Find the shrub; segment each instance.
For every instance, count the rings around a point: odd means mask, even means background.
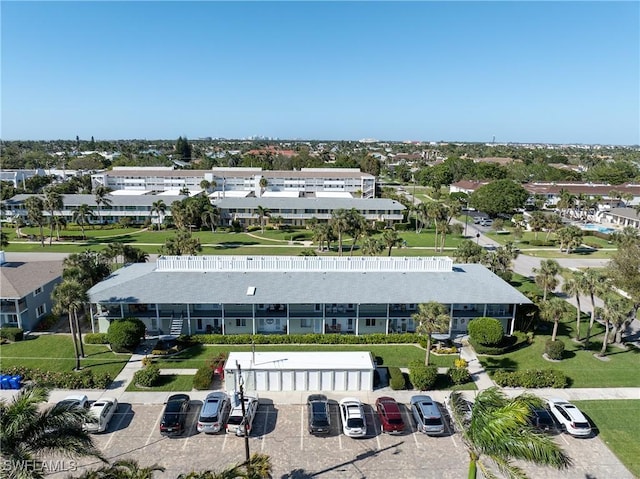
[[[108,340],[112,347],[116,352],[131,351],[135,349],[139,344],[141,339],[144,335],[145,329],[144,323],[136,318],[126,318],[113,321],[109,327],[107,333]]]
[[[143,367],[146,367],[152,364],[153,364],[153,359],[149,357],[145,356],[146,357],[142,358],[141,363]]]
[[[457,368],[449,368],[448,375],[452,383],[458,385],[467,383],[471,381],[471,375],[466,367],[462,368],[455,367]]]
[[[524,344],[528,344],[528,340],[526,334],[520,331],[515,331],[513,336],[505,336],[499,344],[494,346],[485,346],[478,343],[469,338],[469,342],[474,349],[478,354],[501,355],[519,348]]]
[[[107,333],[85,333],[83,336],[83,340],[85,344],[108,344],[109,342]]]
[[[454,364],[455,368],[467,368],[468,364],[468,363],[465,359],[459,358],[455,360],[454,359]]]
[[[160,370],[158,366],[154,364],[152,364],[135,372],[133,380],[135,384],[144,387],[151,387],[155,386],[158,382],[160,377]]]
[[[406,388],[406,384],[404,375],[401,370],[397,367],[388,367],[389,381],[389,386],[394,390],[402,390]]]
[[[207,344],[229,344],[234,345],[255,343],[253,344],[415,344],[424,341],[426,348],[426,337],[412,333],[394,333],[390,334],[378,333],[362,335],[318,334],[311,333],[307,334],[274,335],[248,334],[227,335],[215,334],[205,334],[195,335],[191,337],[192,343]]]
[[[469,322],[468,327],[470,338],[476,342],[488,346],[498,345],[504,336],[504,331],[501,322],[494,318],[486,317],[479,318],[476,318]]]
[[[214,369],[211,364],[207,364],[200,367],[197,371],[194,377],[193,381],[193,385],[194,389],[201,390],[205,390],[209,389],[213,380],[214,376]]]
[[[24,334],[23,329],[15,327],[4,327],[0,329],[0,338],[6,339],[10,341],[22,341]]]
[[[539,246],[552,247],[556,245],[556,241],[554,240],[544,240],[540,239],[536,240],[537,239],[533,239],[528,242],[532,246]]]
[[[493,375],[493,379],[499,386],[504,387],[546,388],[544,387],[558,388],[564,388],[567,384],[567,377],[559,371],[550,369],[540,370],[530,370],[511,371],[497,370]]]
[[[410,372],[410,380],[415,389],[426,390],[433,388],[437,379],[437,368],[433,366],[426,366],[418,361],[413,361],[409,364]]]
[[[38,331],[46,331],[51,329],[57,322],[59,318],[52,314],[47,314],[38,322],[35,328]]]
[[[565,348],[564,344],[561,340],[557,340],[553,341],[550,339],[546,341],[545,348],[545,352],[547,356],[551,359],[556,360],[561,360]]]
[[[23,380],[29,380],[44,386],[52,388],[69,389],[106,389],[111,383],[113,379],[108,373],[94,373],[89,369],[85,369],[81,371],[68,371],[60,372],[44,371],[37,368],[31,368],[20,366],[15,366],[8,368],[3,368],[1,372],[8,375],[18,375],[22,376]]]

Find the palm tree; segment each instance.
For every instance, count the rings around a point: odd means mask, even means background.
[[[558,326],[559,322],[563,315],[568,309],[567,303],[563,299],[556,297],[552,297],[551,299],[542,301],[540,305],[540,314],[543,319],[547,321],[553,321],[554,325],[551,340],[554,341],[556,340]]]
[[[337,236],[338,242],[338,254],[342,257],[343,247],[342,249],[343,239],[343,234],[349,230],[349,219],[348,212],[344,209],[340,208],[333,211],[331,218],[329,221],[331,228]]]
[[[545,226],[547,233],[545,239],[548,241],[551,234],[556,232],[563,226],[562,219],[559,215],[555,214],[551,214],[546,217],[546,221]]]
[[[439,226],[442,221],[446,216],[443,206],[437,202],[433,201],[428,203],[426,207],[427,218],[433,222],[435,228],[434,247],[434,251],[438,251],[438,242]]]
[[[531,217],[529,221],[529,225],[530,229],[534,232],[534,239],[537,240],[538,238],[538,233],[543,230],[546,226],[546,219],[545,214],[539,211],[536,211],[531,214]]]
[[[366,236],[363,242],[362,249],[363,255],[368,256],[378,256],[384,251],[385,247],[381,240],[372,236]]]
[[[256,209],[260,224],[261,228],[261,233],[264,234],[265,223],[264,220],[266,217],[270,216],[270,210],[267,208],[263,207],[259,204]]]
[[[166,205],[163,200],[158,200],[152,203],[150,212],[150,216],[153,216],[154,212],[157,216],[158,232],[160,229],[160,227],[163,221],[163,218],[166,211]]]
[[[207,225],[211,227],[212,234],[215,231],[220,220],[220,212],[219,208],[213,205],[209,204],[205,208],[201,214],[201,218],[203,225]]]
[[[524,471],[510,462],[514,460],[522,460],[542,466],[549,466],[561,470],[566,469],[572,464],[571,460],[551,437],[538,433],[529,427],[530,406],[542,406],[540,399],[528,394],[523,394],[510,399],[494,387],[478,393],[473,404],[470,422],[463,427],[464,412],[461,407],[461,397],[459,392],[453,392],[451,396],[453,418],[460,430],[470,458],[468,478],[475,479],[479,468],[484,477],[491,478],[497,477],[489,470],[482,456],[487,456],[503,474],[510,478],[526,478]]]
[[[55,220],[55,212],[62,210],[63,206],[63,202],[62,195],[56,191],[52,189],[45,190],[44,206],[49,214],[50,231],[49,242],[50,247],[52,243],[54,224],[58,224]],[[58,237],[59,239],[59,232]]]
[[[560,271],[560,266],[558,262],[552,259],[540,261],[540,268],[533,268],[532,271],[536,274],[535,278],[535,282],[539,287],[543,289],[543,301],[546,301],[548,291],[552,291],[558,286],[558,280],[556,277]]]
[[[112,260],[116,265],[118,262],[118,258],[124,255],[124,250],[125,246],[123,242],[118,241],[108,244],[104,251],[104,254],[107,258]],[[124,264],[124,258],[123,261]]]
[[[596,311],[595,296],[603,290],[604,280],[603,276],[596,270],[591,268],[587,268],[584,273],[583,281],[581,285],[582,287],[582,292],[589,295],[592,307],[590,320],[586,335],[584,348],[588,350],[593,324],[594,326]]]
[[[598,310],[605,326],[605,330],[602,348],[598,356],[604,357],[606,354],[607,347],[610,342],[609,339],[610,328],[613,327],[614,334],[626,321],[633,306],[626,300],[622,298],[615,299],[610,297],[607,297],[604,302],[605,307]]]
[[[574,296],[577,304],[576,325],[576,341],[580,341],[580,330],[581,310],[580,297],[582,290],[583,274],[578,271],[574,271],[570,277],[565,280],[562,286],[562,291],[569,296]]]
[[[98,213],[98,218],[100,223],[102,223],[101,214],[101,205],[111,206],[112,200],[108,196],[111,190],[103,185],[97,186],[94,192],[95,198],[95,202],[97,207]]]
[[[83,240],[86,239],[85,230],[85,226],[89,221],[91,219],[95,218],[92,208],[87,204],[81,204],[73,213],[73,219],[76,223],[80,225],[82,230]]]
[[[105,461],[100,452],[94,445],[90,434],[82,430],[81,425],[88,415],[88,411],[84,408],[42,407],[47,401],[49,396],[48,390],[37,385],[24,387],[9,403],[6,399],[0,399],[0,451],[3,463],[3,478],[14,479],[42,479],[46,470],[42,465],[41,457],[59,454],[69,457],[93,457]]]
[[[382,242],[388,250],[388,256],[391,256],[391,252],[393,247],[399,247],[403,245],[404,241],[399,235],[397,231],[393,229],[385,229],[382,236]]]
[[[349,210],[348,215],[350,227],[349,228],[349,233],[353,239],[351,246],[349,255],[352,256],[355,246],[359,238],[364,235],[368,228],[367,223],[365,217],[358,212],[354,207],[353,209]]]
[[[264,454],[253,454],[248,462],[232,466],[217,472],[213,472],[209,470],[198,472],[193,471],[187,474],[180,474],[177,479],[268,479],[272,479],[272,464],[269,456]]]
[[[164,472],[165,468],[157,464],[147,467],[140,467],[137,461],[128,459],[119,460],[108,466],[104,466],[98,469],[88,470],[78,477],[73,479],[153,479],[155,471]]]
[[[429,366],[431,343],[431,334],[446,331],[449,324],[450,318],[449,313],[444,305],[435,301],[431,301],[425,304],[419,304],[417,313],[411,316],[417,324],[416,329],[417,333],[426,335],[427,341],[425,364]]]
[[[87,291],[81,283],[72,279],[65,279],[54,287],[52,294],[52,298],[54,303],[54,313],[59,314],[68,313],[70,326],[70,330],[74,344],[74,349],[76,356],[76,370],[80,370],[80,357],[85,357],[82,340],[82,335],[77,313],[88,301]],[[80,340],[76,343],[76,330]],[[80,347],[80,352],[78,352],[78,342]]]
[[[27,216],[30,223],[35,226],[39,226],[40,234],[41,246],[44,247],[44,232],[43,234],[44,217],[43,213],[44,207],[44,202],[40,197],[36,196],[31,196],[25,200],[25,206],[27,210]]]
[[[259,185],[261,190],[260,195],[261,197],[264,193],[264,192],[268,185],[268,181],[267,178],[263,177],[261,177],[259,181]]]

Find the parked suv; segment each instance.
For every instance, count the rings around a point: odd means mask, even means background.
[[[229,396],[222,392],[213,392],[208,394],[203,404],[197,424],[197,431],[209,434],[217,433],[224,427],[229,415],[231,407]]]
[[[582,437],[590,436],[592,432],[590,424],[581,411],[574,405],[562,399],[549,399],[548,404],[551,412],[563,429],[565,429],[570,435]]]
[[[258,400],[256,397],[248,396],[244,396],[245,412],[244,416],[242,412],[242,405],[237,394],[234,398],[234,406],[228,418],[226,428],[227,432],[234,433],[238,436],[244,436],[245,431],[248,436],[251,431],[253,421],[255,417],[258,407]]]
[[[170,396],[165,404],[163,415],[160,424],[160,433],[165,436],[170,436],[181,435],[185,430],[186,419],[190,408],[190,397],[185,394],[176,394]]]
[[[381,432],[386,433],[396,434],[400,433],[404,430],[405,426],[400,409],[394,398],[384,396],[377,399],[375,405],[381,425]]]
[[[444,433],[444,422],[440,411],[436,403],[432,400],[430,396],[421,395],[411,396],[410,404],[412,412],[418,431],[422,432],[429,435],[436,435]]]
[[[557,433],[557,426],[555,421],[549,410],[543,407],[531,407],[531,413],[529,417],[530,422],[533,427],[541,431],[549,433]]]
[[[309,396],[307,401],[308,417],[308,425],[309,433],[314,434],[329,434],[330,430],[330,416],[328,400],[326,396],[321,394],[314,394]]]

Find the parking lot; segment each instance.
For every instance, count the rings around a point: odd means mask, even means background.
[[[319,477],[328,478],[457,478],[467,476],[468,456],[460,435],[449,432],[441,437],[431,437],[416,432],[408,407],[401,405],[408,429],[401,435],[380,435],[380,425],[371,406],[366,404],[367,438],[353,439],[342,435],[337,403],[331,403],[332,431],[328,437],[314,437],[307,432],[306,407],[301,405],[279,405],[262,398],[249,440],[250,452],[269,454],[273,464],[273,477],[278,479]],[[126,458],[137,459],[142,466],[158,463],[166,468],[166,473],[155,473],[157,478],[174,478],[181,473],[206,470],[215,471],[244,460],[244,439],[228,434],[205,435],[197,432],[196,423],[202,402],[193,400],[187,422],[187,432],[183,437],[171,438],[161,436],[158,428],[164,406],[121,403],[106,433],[94,436],[96,443],[110,461]],[[531,477],[560,478],[633,478],[597,437],[579,440],[564,434],[555,438],[573,459],[575,464],[568,472],[525,467]],[[98,467],[100,463],[93,461],[79,461],[83,464]],[[69,476],[67,472],[50,475],[56,479]],[[79,475],[81,469],[72,473]]]

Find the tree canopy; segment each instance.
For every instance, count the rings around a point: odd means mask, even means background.
[[[491,217],[495,217],[501,214],[511,213],[515,209],[524,207],[525,203],[530,194],[520,185],[508,179],[502,180],[498,180],[482,186],[469,196],[469,201],[470,205],[479,210],[483,211]]]

